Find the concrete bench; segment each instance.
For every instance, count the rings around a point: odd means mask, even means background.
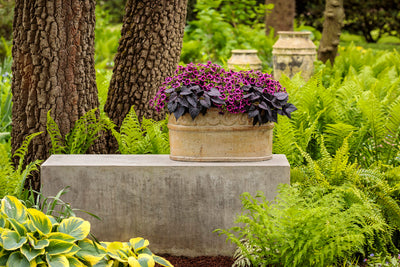
[[[133,237],[144,237],[150,241],[150,247],[154,253],[190,256],[212,255],[222,255],[231,256],[235,247],[225,241],[225,237],[212,232],[217,228],[228,228],[234,226],[234,220],[241,211],[240,193],[249,192],[253,195],[259,190],[263,191],[268,200],[272,200],[276,195],[277,186],[281,183],[290,183],[290,167],[285,155],[273,155],[272,160],[257,162],[183,162],[169,160],[169,155],[85,155],[52,155],[41,167],[42,191],[45,196],[53,196],[66,186],[70,186],[70,190],[62,199],[71,203],[72,207],[92,212],[102,218],[102,222],[83,213],[76,214],[91,222],[92,233],[101,241],[126,241]]]

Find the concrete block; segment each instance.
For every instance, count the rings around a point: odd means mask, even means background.
[[[66,186],[70,186],[70,191],[62,198],[76,208],[92,212],[102,218],[101,222],[83,213],[77,215],[90,221],[92,232],[100,241],[126,241],[133,237],[142,237],[148,239],[153,252],[187,256],[214,255],[224,255],[231,256],[235,247],[225,241],[225,236],[219,236],[212,231],[218,228],[228,228],[234,226],[234,220],[241,211],[240,193],[249,192],[253,195],[260,189],[270,201],[275,197],[278,184],[290,182],[290,167],[285,155],[273,155],[272,160],[256,162],[182,162],[170,160],[168,155],[52,155],[41,167],[42,191],[45,196],[53,196]]]

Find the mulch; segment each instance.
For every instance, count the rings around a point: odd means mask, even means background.
[[[231,257],[223,256],[208,256],[190,257],[180,256],[162,255],[158,255],[163,257],[169,261],[175,267],[231,267],[234,262],[234,261]],[[162,267],[159,265],[157,263],[155,267]]]

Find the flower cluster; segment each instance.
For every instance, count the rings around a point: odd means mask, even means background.
[[[213,107],[219,108],[222,112],[237,113],[253,112],[251,117],[258,116],[259,122],[264,121],[255,110],[261,104],[260,114],[262,108],[271,115],[267,118],[276,117],[276,113],[290,116],[290,112],[295,110],[294,106],[286,102],[287,98],[286,90],[281,86],[279,82],[273,79],[271,75],[263,73],[259,71],[244,71],[236,72],[231,70],[227,71],[218,65],[208,62],[206,65],[202,64],[195,64],[191,63],[186,66],[178,66],[173,77],[167,77],[154,98],[149,103],[159,111],[163,110],[167,104],[170,112],[180,116],[188,112],[194,119],[200,112],[205,113],[206,109]],[[262,101],[272,102],[271,106],[272,110],[266,108]],[[276,98],[272,97],[276,94],[281,96]],[[278,110],[273,110],[275,106]],[[264,100],[261,98],[264,94]]]

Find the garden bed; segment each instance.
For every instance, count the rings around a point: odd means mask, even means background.
[[[164,255],[160,255],[163,257],[169,261],[170,261],[173,266],[174,264],[174,267],[231,267],[234,262],[234,261],[231,257],[223,256],[206,256],[192,257],[178,256]],[[157,264],[156,267],[160,267],[162,266]]]

